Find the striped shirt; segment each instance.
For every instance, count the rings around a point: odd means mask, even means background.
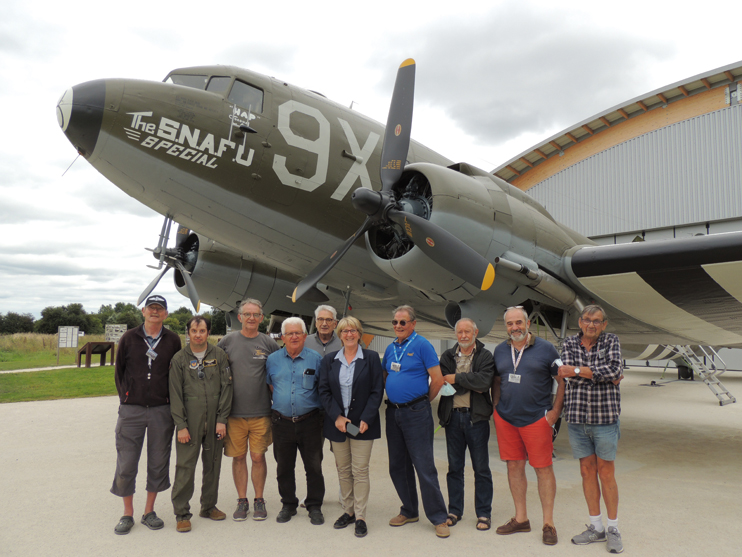
[[[581,343],[582,333],[579,334],[565,339],[562,348],[562,359],[564,364],[579,367],[589,367],[593,373],[593,379],[580,377],[566,378],[566,384],[564,406],[565,418],[568,423],[579,424],[606,425],[616,423],[620,414],[620,388],[612,383],[622,375],[622,361],[619,340],[614,333],[602,333],[588,352]]]

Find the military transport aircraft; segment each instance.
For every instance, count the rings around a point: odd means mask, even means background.
[[[419,313],[418,330],[432,337],[450,337],[450,328],[460,316],[472,317],[490,342],[504,337],[504,327],[493,327],[507,306],[525,305],[536,322],[558,338],[576,332],[580,308],[594,300],[607,308],[611,330],[620,334],[624,348],[649,359],[648,344],[742,347],[742,232],[603,247],[558,222],[535,200],[492,174],[465,163],[455,163],[410,139],[414,90],[415,61],[407,60],[399,68],[386,127],[313,91],[243,69],[216,65],[173,70],[162,83],[117,78],[93,81],[70,87],[58,102],[57,115],[62,130],[79,153],[114,185],[166,217],[155,253],[162,271],[141,295],[146,296],[169,268],[174,268],[176,285],[198,308],[199,300],[229,312],[246,296],[264,300],[267,314],[311,316],[317,303],[325,301],[352,311],[372,334],[389,333],[391,309],[406,302]],[[179,223],[175,248],[166,247],[171,222]]]

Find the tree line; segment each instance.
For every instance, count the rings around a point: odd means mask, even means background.
[[[141,310],[131,303],[119,302],[114,305],[101,305],[97,313],[88,313],[81,304],[76,303],[60,306],[49,306],[42,310],[40,319],[36,320],[32,314],[9,312],[5,314],[0,313],[0,334],[29,333],[56,334],[59,326],[76,326],[86,334],[104,334],[106,324],[125,324],[129,328],[134,328],[143,322]],[[163,325],[177,333],[184,333],[187,321],[194,315],[186,306],[170,312]],[[225,313],[217,309],[201,314],[212,319],[211,335],[226,335]]]

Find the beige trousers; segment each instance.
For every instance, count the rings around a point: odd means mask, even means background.
[[[332,450],[335,458],[340,488],[342,504],[344,512],[359,519],[365,520],[366,509],[368,501],[370,487],[369,476],[369,465],[373,440],[362,440],[348,439],[343,442],[337,442],[331,441]]]

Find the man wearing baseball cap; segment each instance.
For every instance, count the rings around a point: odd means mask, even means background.
[[[153,530],[161,529],[164,524],[154,511],[154,504],[158,493],[170,488],[169,465],[174,426],[170,410],[169,389],[169,368],[172,357],[181,349],[180,336],[162,326],[168,315],[166,299],[162,296],[154,295],[148,297],[142,310],[144,324],[126,332],[119,341],[115,369],[115,380],[120,402],[115,433],[117,456],[116,470],[111,492],[124,500],[124,513],[114,530],[119,535],[128,534],[134,524],[133,499],[139,460],[146,432],[147,444],[147,466],[146,501],[141,523]]]

